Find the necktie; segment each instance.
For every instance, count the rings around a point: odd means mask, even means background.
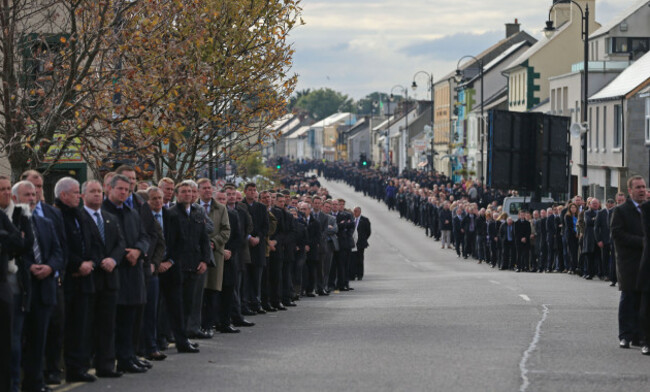
[[[105,230],[103,221],[98,211],[94,213],[96,223],[101,237],[103,242],[105,242]]]
[[[209,215],[210,209],[209,211],[210,207],[210,204],[208,203],[204,203],[203,206],[207,214],[208,213]]]
[[[163,226],[163,223],[161,214],[159,213],[155,213],[154,216],[160,225],[162,229]]]
[[[32,229],[34,237],[33,248],[34,260],[35,264],[42,264],[42,257],[40,247],[38,241],[38,235],[34,223],[32,223]]]
[[[125,203],[129,208],[133,208],[133,199],[131,195],[130,197],[126,199]]]

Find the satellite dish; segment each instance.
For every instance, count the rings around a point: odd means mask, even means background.
[[[576,138],[587,132],[587,127],[585,122],[585,124],[581,123],[572,123],[570,127],[570,132],[571,136]]]

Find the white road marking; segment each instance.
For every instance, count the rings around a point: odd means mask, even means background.
[[[489,282],[494,283],[492,284],[500,285],[501,283],[497,281],[493,280],[489,280]]]
[[[524,300],[528,302],[532,301],[531,300],[528,296],[524,294],[520,294],[519,296]]]
[[[536,327],[534,336],[527,350],[523,354],[522,358],[519,365],[521,375],[522,383],[520,387],[520,392],[525,392],[530,384],[527,374],[529,373],[527,366],[527,362],[530,356],[535,350],[540,339],[541,333],[541,329],[544,322],[548,318],[549,309],[547,305],[543,304],[542,307],[543,313],[541,318]]]

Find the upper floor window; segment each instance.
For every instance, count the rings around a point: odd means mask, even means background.
[[[650,38],[646,38],[638,37],[640,38],[626,37],[612,37],[610,43],[610,53],[646,53],[650,45]]]

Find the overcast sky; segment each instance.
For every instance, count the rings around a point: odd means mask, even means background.
[[[357,99],[375,91],[390,92],[391,87],[397,84],[409,87],[415,73],[421,70],[432,72],[436,78],[455,70],[458,59],[465,55],[476,55],[506,36],[504,24],[518,19],[522,29],[537,38],[541,36],[552,0],[302,0],[304,24],[292,32],[295,50],[293,71],[299,75],[298,89],[329,87]],[[639,0],[596,0],[596,21],[604,23]],[[428,97],[427,88],[422,87],[415,93],[419,99]],[[426,85],[426,77],[417,77],[419,85]]]

